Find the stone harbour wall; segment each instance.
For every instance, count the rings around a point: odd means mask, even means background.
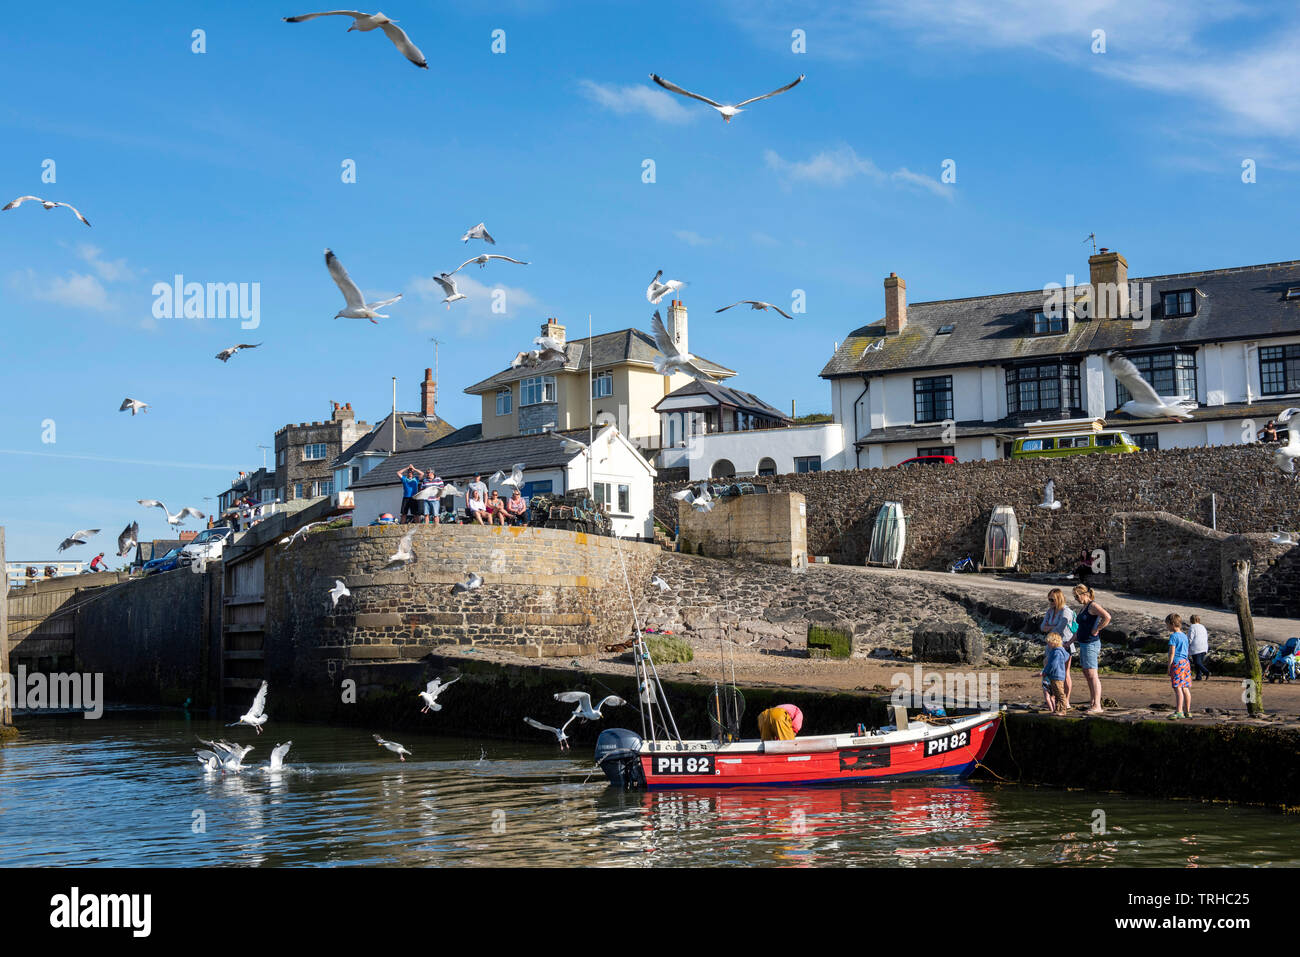
[[[814,556],[829,556],[833,563],[863,564],[877,510],[884,501],[902,501],[908,524],[903,567],[943,570],[954,560],[966,556],[981,561],[985,531],[994,505],[1013,505],[1021,528],[1020,570],[1029,572],[1070,571],[1083,551],[1105,547],[1111,516],[1119,512],[1160,511],[1206,526],[1211,525],[1211,494],[1217,497],[1217,529],[1230,535],[1300,528],[1300,499],[1294,482],[1272,464],[1272,447],[1256,445],[1164,450],[1129,454],[1096,454],[1057,458],[967,462],[944,466],[849,470],[775,476],[756,480],[774,491],[800,492],[806,497],[808,550]],[[677,503],[668,496],[685,483],[656,483],[656,514],[669,524],[675,521]],[[1038,509],[1047,480],[1055,480],[1060,510]]]
[[[802,494],[782,493],[735,496],[717,499],[712,510],[701,512],[683,502],[677,502],[680,550],[687,553],[722,558],[744,558],[797,569],[807,564],[806,505]]]

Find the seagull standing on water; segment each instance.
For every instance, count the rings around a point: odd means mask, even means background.
[[[375,310],[396,302],[402,298],[401,294],[386,300],[366,304],[359,288],[330,249],[326,247],[325,252],[326,264],[332,278],[345,298],[346,306],[336,314],[333,318],[365,318],[378,325],[377,319],[389,317]]]
[[[557,742],[562,749],[567,749],[569,746],[569,739],[565,731],[570,723],[576,718],[572,715],[567,722],[562,726],[557,728],[544,724],[530,717],[524,717],[525,723],[539,730],[549,732],[555,735]]]
[[[174,515],[170,513],[162,502],[157,500],[137,500],[139,504],[148,507],[158,507],[163,510],[169,524],[173,526],[180,526],[188,515],[201,520],[205,518],[205,514],[193,507],[184,507]]]
[[[241,716],[237,722],[232,723],[227,726],[247,725],[255,728],[258,734],[262,734],[262,726],[267,722],[268,716],[264,713],[268,689],[268,682],[263,680],[251,706],[248,712]]]
[[[487,231],[484,223],[481,222],[467,231],[461,238],[462,241],[467,243],[470,239],[482,239],[491,244],[495,244],[495,240]]]
[[[6,211],[15,208],[28,201],[34,201],[39,203],[47,210],[57,207],[65,207],[70,209],[78,219],[90,228],[88,220],[74,207],[67,203],[51,201],[28,195],[19,197],[2,207],[0,211]]]
[[[1295,460],[1300,457],[1300,431],[1291,421],[1293,417],[1300,412],[1300,408],[1288,408],[1278,415],[1276,421],[1287,424],[1288,440],[1286,444],[1279,447],[1274,453],[1274,462],[1282,472],[1292,475],[1296,475]]]
[[[701,101],[709,105],[719,112],[725,122],[729,122],[732,117],[743,111],[743,107],[753,102],[772,97],[791,89],[805,79],[805,75],[801,75],[788,84],[771,92],[744,100],[736,104],[723,104],[701,95],[687,90],[655,74],[650,74],[650,78],[658,85],[672,92]]]
[[[292,745],[292,741],[279,744],[272,750],[269,764],[263,767],[262,770],[269,773],[274,773],[283,770],[284,766],[284,759]]]
[[[340,598],[351,594],[343,580],[337,579],[334,586],[329,592],[332,599],[332,607],[336,607]]]
[[[615,695],[609,695],[604,698],[593,708],[589,693],[573,691],[554,694],[555,700],[562,702],[575,704],[575,709],[570,718],[582,718],[589,721],[599,720],[603,717],[601,709],[608,704],[612,706],[622,706],[626,704],[625,700]]]
[[[354,31],[367,32],[379,28],[408,60],[421,69],[427,69],[427,60],[402,29],[393,21],[381,12],[369,14],[354,11],[336,10],[283,18],[284,22],[297,23],[323,16],[340,15],[353,17],[354,21],[347,32]]]
[[[385,748],[398,755],[399,759],[404,762],[406,755],[414,756],[404,746],[399,743],[385,740],[379,734],[372,734],[372,736],[379,746]]]
[[[128,397],[124,399],[118,411],[127,411],[129,408],[133,417],[140,412],[147,412],[148,404]]]
[[[656,345],[661,354],[654,357],[653,362],[656,373],[663,375],[671,375],[680,372],[702,381],[717,382],[715,378],[702,370],[696,363],[696,357],[689,353],[680,351],[665,328],[657,310],[652,319],[652,327]]]
[[[788,319],[793,319],[793,316],[771,303],[762,301],[748,300],[742,300],[727,306],[717,309],[716,312],[720,313],[741,304],[746,304],[750,305],[752,310],[758,310],[765,311],[768,309],[772,309]]]
[[[675,292],[686,285],[686,281],[670,280],[663,283],[659,281],[663,274],[663,270],[661,268],[655,275],[647,288],[646,297],[651,304],[658,304],[664,296],[671,292]]]
[[[443,707],[436,701],[440,694],[456,681],[460,680],[460,675],[450,681],[443,683],[440,678],[435,678],[427,683],[426,690],[417,694],[425,703],[425,707],[421,709],[421,713],[427,713],[431,710],[440,711]]]
[[[1152,385],[1144,379],[1132,361],[1112,351],[1106,356],[1113,375],[1125,388],[1132,398],[1117,409],[1140,418],[1169,418],[1174,421],[1191,419],[1197,405],[1196,401],[1185,396],[1161,397]]]
[[[100,529],[78,530],[63,540],[55,551],[61,552],[70,547],[86,544],[88,539],[98,533]]]
[[[229,359],[242,349],[258,348],[262,343],[256,344],[239,344],[222,350],[214,356],[223,362],[228,362]]]

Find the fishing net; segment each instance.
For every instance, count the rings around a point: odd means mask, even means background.
[[[745,702],[742,694],[735,686],[716,687],[709,700],[709,718],[714,737],[722,743],[740,740],[740,727],[745,708]]]

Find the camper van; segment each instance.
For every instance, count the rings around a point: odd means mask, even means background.
[[[1097,453],[1123,453],[1136,452],[1140,449],[1128,433],[1119,429],[1107,428],[1104,419],[1097,418],[1033,422],[1026,425],[1026,435],[1015,440],[1011,458],[1035,458]]]

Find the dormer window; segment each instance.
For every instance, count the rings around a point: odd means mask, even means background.
[[[1167,292],[1162,294],[1162,313],[1165,318],[1176,318],[1193,316],[1196,311],[1196,291],[1192,289]]]
[[[952,333],[955,327],[954,324],[944,324],[939,327],[935,335],[948,335]]]
[[[1068,319],[1064,313],[1055,314],[1041,310],[1031,310],[1032,320],[1032,330],[1034,336],[1058,334],[1068,331]]]

